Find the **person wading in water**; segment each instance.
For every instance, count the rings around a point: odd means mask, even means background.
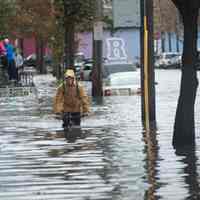
[[[81,116],[87,115],[90,111],[90,101],[88,96],[84,88],[76,79],[74,71],[72,69],[68,69],[64,75],[64,77],[65,81],[58,88],[56,94],[54,98],[53,110],[55,114],[61,114],[63,119],[63,126],[65,130],[68,130],[69,124],[70,122],[72,126],[80,126],[81,124]]]

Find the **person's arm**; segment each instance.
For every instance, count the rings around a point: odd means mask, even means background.
[[[63,108],[64,98],[63,89],[61,85],[57,90],[56,95],[54,98],[53,105],[53,112],[56,114],[61,114],[63,112]]]
[[[83,113],[89,113],[90,111],[90,100],[83,86],[81,85],[79,85],[79,89],[81,102],[82,110]]]
[[[21,55],[17,55],[19,56],[19,65],[20,67],[23,66],[23,57]]]

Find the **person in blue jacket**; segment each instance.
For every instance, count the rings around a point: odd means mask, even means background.
[[[4,39],[4,45],[6,49],[6,53],[8,64],[8,72],[9,80],[10,80],[13,81],[11,80],[17,81],[17,73],[15,61],[15,54],[13,45],[10,43],[9,39],[5,38],[7,39]]]

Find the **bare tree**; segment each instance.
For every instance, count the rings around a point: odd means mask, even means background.
[[[200,0],[190,0],[192,1],[184,0],[172,0],[172,1],[179,11],[183,21],[184,29],[184,40],[182,61],[183,65],[182,68],[182,72],[180,92],[178,102],[175,119],[174,129],[173,142],[174,147],[176,147],[195,144],[195,129],[194,108],[198,83],[196,67],[197,53],[197,43],[198,21],[198,17],[200,5]]]

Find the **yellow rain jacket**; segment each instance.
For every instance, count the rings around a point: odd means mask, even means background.
[[[89,98],[86,93],[83,86],[80,84],[76,82],[75,83],[74,85],[70,87],[68,86],[64,83],[62,84],[58,87],[56,95],[54,99],[53,109],[54,113],[71,112],[77,112],[86,113],[90,111],[90,102]]]

